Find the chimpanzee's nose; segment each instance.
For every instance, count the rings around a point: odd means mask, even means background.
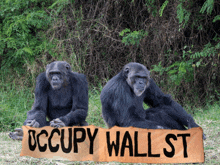
[[[53,76],[52,80],[55,81],[59,80],[58,79],[58,77],[57,76]]]
[[[139,84],[143,84],[143,81],[139,81]]]

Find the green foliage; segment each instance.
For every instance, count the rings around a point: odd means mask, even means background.
[[[169,1],[167,0],[162,4],[162,5],[159,11],[159,14],[161,18],[163,14],[163,12],[164,10],[167,5],[168,5]]]
[[[196,52],[190,56],[192,59],[199,59],[212,56],[214,56],[219,52],[216,50],[220,49],[220,41],[216,46],[212,46],[212,44],[210,43],[206,44],[201,52]]]
[[[1,19],[0,26],[0,54],[4,54],[3,63],[7,66],[13,65],[15,67],[20,66],[25,63],[26,60],[31,62],[44,50],[46,42],[43,42],[44,38],[41,32],[41,37],[39,31],[45,31],[49,27],[50,21],[50,16],[46,13],[45,8],[51,1],[46,2],[42,0],[22,0],[18,1],[10,0],[4,0],[0,2],[0,21]]]
[[[110,78],[116,74],[123,65],[130,61],[134,61],[146,64],[149,68],[154,65],[154,71],[159,72],[160,76],[154,78],[157,82],[162,83],[165,87],[169,86],[169,93],[176,92],[180,97],[174,97],[177,99],[182,100],[184,93],[188,92],[188,96],[184,98],[195,98],[195,92],[192,92],[195,88],[203,98],[197,98],[202,104],[205,100],[205,97],[213,93],[214,97],[217,99],[217,93],[220,93],[218,81],[219,65],[219,40],[220,34],[218,28],[218,22],[220,19],[219,2],[212,0],[199,1],[185,0],[172,1],[166,0],[161,1],[151,0],[138,1],[130,0],[104,1],[100,0],[90,1],[60,0],[4,0],[0,2],[0,66],[2,70],[8,69],[15,73],[19,84],[25,85],[34,86],[36,77],[40,72],[44,70],[44,66],[48,63],[55,60],[66,60],[71,64],[74,71],[85,73],[89,82],[95,85],[100,83],[105,84],[105,80]],[[191,81],[195,87],[192,90]],[[207,80],[202,83],[201,80]],[[21,82],[29,80],[25,83]],[[121,31],[120,35],[117,34]]]
[[[213,22],[219,21],[220,19],[220,15],[219,15],[215,16],[215,18],[213,20]]]
[[[193,79],[193,73],[192,60],[187,60],[189,61],[177,61],[171,65],[167,67],[163,67],[161,66],[161,62],[157,65],[153,65],[153,67],[152,71],[159,72],[160,75],[163,75],[164,73],[168,74],[169,78],[169,82],[172,84],[179,86],[184,79],[187,82],[191,82]]]
[[[153,69],[152,70],[159,73],[161,75],[166,74],[169,76],[170,82],[178,86],[180,85],[182,81],[191,82],[193,81],[194,75],[194,68],[197,67],[203,67],[212,60],[211,57],[208,61],[204,62],[206,57],[216,56],[217,55],[220,48],[220,42],[214,46],[210,43],[206,44],[203,49],[202,51],[198,52],[192,53],[191,49],[194,47],[192,45],[191,47],[185,46],[183,52],[182,59],[183,60],[174,62],[172,65],[166,67],[162,67],[161,64],[161,62],[158,63],[158,65],[153,65]],[[216,66],[216,64],[213,64],[213,66]]]
[[[206,0],[203,5],[200,11],[202,13],[206,12],[205,11],[209,14],[211,14],[214,6],[214,0]]]
[[[161,61],[157,64],[159,65],[152,65],[153,67],[152,71],[158,72],[160,76],[164,74],[163,73],[167,71],[169,69],[167,68],[166,68],[161,65]]]
[[[182,80],[185,80],[187,82],[191,82],[193,79],[193,75],[192,60],[188,60],[190,61],[184,61],[178,62],[180,61],[175,62],[175,63],[168,67],[168,72],[167,72],[170,77],[172,83],[173,81],[174,83],[174,84],[179,86]]]
[[[129,28],[128,30],[127,28],[123,30],[119,35],[123,37],[122,39],[122,43],[124,43],[126,45],[139,45],[141,39],[142,39],[149,34],[147,33],[149,32],[143,31],[145,30],[135,31],[131,32]]]
[[[181,1],[183,0],[181,0],[177,7],[177,17],[179,21],[179,24],[182,24],[182,28],[184,28],[187,24],[189,20],[191,13],[183,7],[183,3]]]
[[[153,17],[155,17],[157,13],[157,6],[155,5],[156,1],[154,0],[145,0],[145,6],[147,6],[148,12],[151,13],[152,13]]]
[[[70,4],[69,0],[56,0],[51,6],[50,5],[48,9],[56,9],[54,10],[57,14],[61,12],[66,5]]]
[[[57,0],[48,8],[51,9],[55,8],[55,6],[61,6],[59,5],[63,6],[64,4],[68,4],[69,2],[69,0]]]

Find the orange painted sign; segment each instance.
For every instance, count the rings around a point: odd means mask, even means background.
[[[187,130],[165,130],[159,129],[155,130],[151,129],[145,129],[130,127],[114,127],[110,129],[105,129],[91,125],[82,127],[78,126],[70,127],[54,128],[49,126],[41,128],[34,128],[27,126],[22,126],[24,134],[22,142],[22,148],[20,156],[29,156],[37,158],[63,158],[68,159],[71,161],[86,161],[107,162],[111,161],[133,163],[200,163],[204,162],[204,152],[202,135],[203,131],[200,127]]]

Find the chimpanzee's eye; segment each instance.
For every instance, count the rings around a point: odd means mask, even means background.
[[[61,78],[61,73],[58,73],[57,75],[59,78],[60,80]]]

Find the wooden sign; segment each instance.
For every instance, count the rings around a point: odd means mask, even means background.
[[[202,129],[199,127],[186,130],[167,130],[159,129],[155,130],[151,129],[145,129],[130,127],[114,127],[110,129],[105,129],[91,125],[83,127],[78,126],[70,127],[54,128],[49,126],[41,128],[34,128],[27,126],[22,127],[24,134],[22,142],[22,148],[20,156],[29,156],[37,158],[63,158],[68,159],[71,161],[86,161],[107,162],[111,161],[133,163],[200,163],[204,162],[204,154],[203,141],[202,137],[203,133]]]

